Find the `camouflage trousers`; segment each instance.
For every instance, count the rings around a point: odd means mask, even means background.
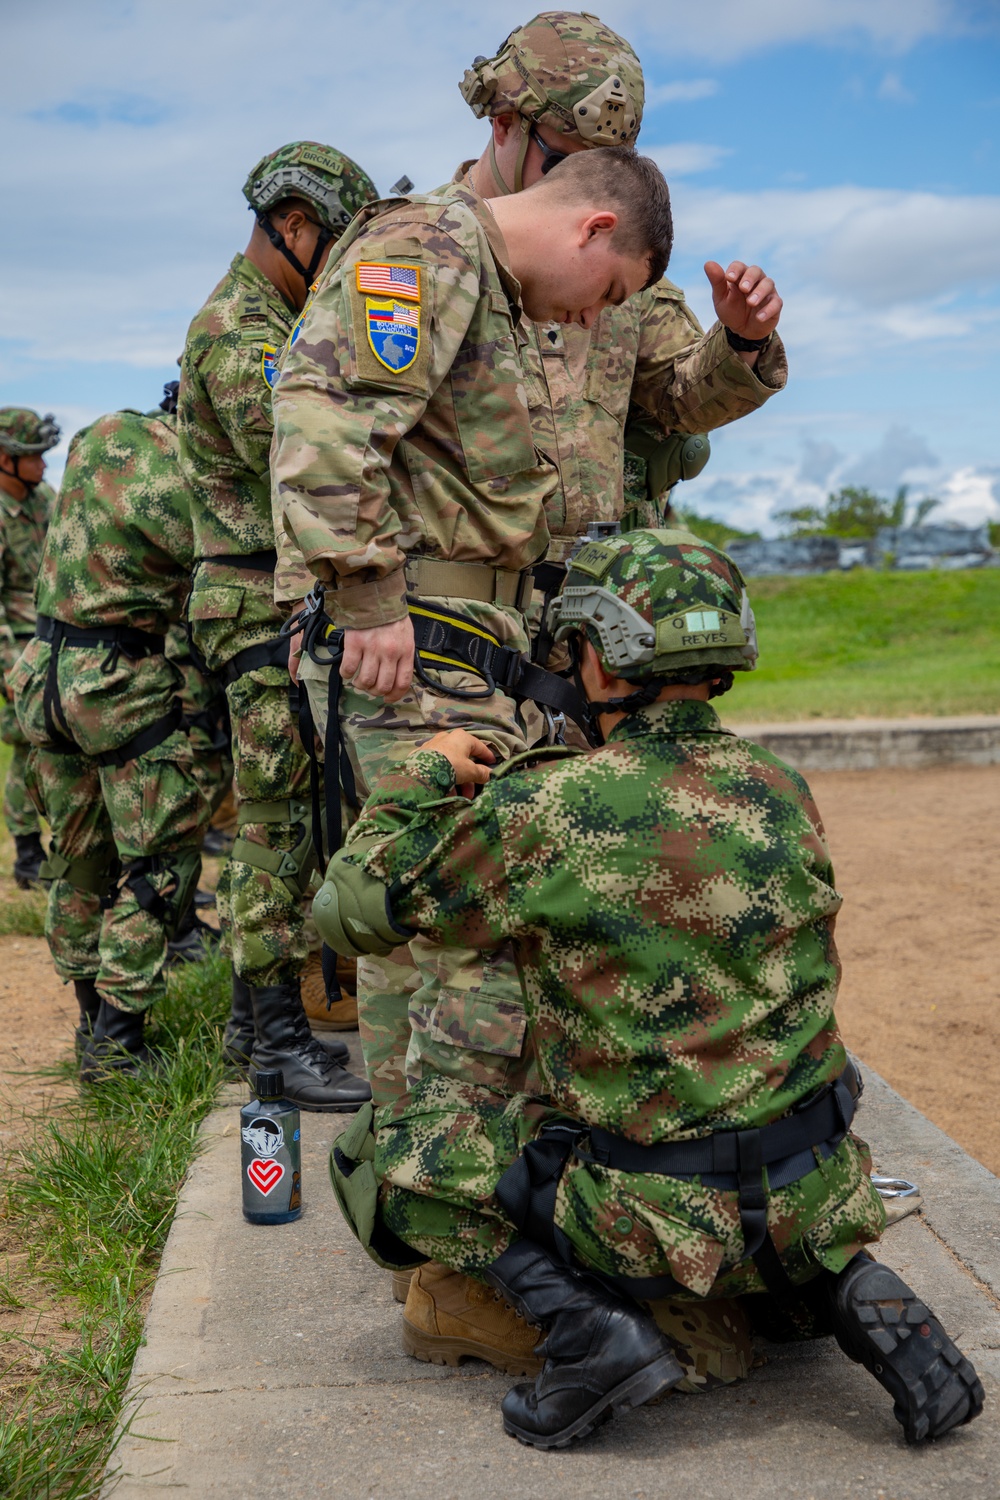
[[[40,825],[37,813],[28,793],[25,779],[29,745],[19,726],[13,704],[0,695],[0,740],[11,746],[11,756],[3,790],[3,817],[10,835],[15,838],[38,833]]]
[[[303,902],[317,866],[312,844],[308,760],[289,701],[290,678],[282,668],[267,667],[243,674],[226,689],[233,731],[234,780],[239,832],[227,865],[226,897],[229,910],[229,936],[235,970],[251,986],[270,986],[294,981],[304,969],[310,944]]]
[[[214,674],[204,675],[191,656],[185,627],[179,623],[171,628],[166,637],[166,655],[180,673],[182,680],[178,693],[184,714],[193,757],[194,772],[213,814],[221,804],[231,784],[233,767],[225,692],[221,682]]]
[[[566,1117],[566,1112],[528,1095],[510,1096],[446,1078],[415,1084],[403,1109],[377,1132],[375,1169],[381,1183],[380,1212],[384,1223],[412,1248],[458,1271],[477,1276],[519,1236],[493,1196],[500,1177],[547,1121]],[[671,1277],[679,1289],[674,1295],[698,1298],[734,1297],[765,1290],[755,1264],[745,1258],[737,1192],[703,1186],[700,1180],[615,1171],[590,1159],[586,1136],[569,1160],[557,1190],[554,1218],[582,1266],[610,1276],[632,1278]],[[849,1135],[813,1172],[769,1194],[768,1229],[786,1270],[796,1285],[812,1279],[822,1267],[838,1273],[863,1246],[879,1239],[886,1223],[883,1205],[870,1180],[871,1159],[865,1144]]]
[[[133,661],[104,647],[62,647],[56,663],[54,701],[45,698],[52,651],[47,642],[32,639],[10,675],[20,726],[33,747],[28,758],[27,783],[34,805],[49,821],[53,838],[43,874],[50,881],[45,929],[56,968],[63,980],[93,978],[103,996],[121,1009],[144,1011],[164,995],[166,945],[194,892],[200,870],[200,843],[210,810],[195,775],[189,738],[182,729],[173,730],[161,743],[121,764],[100,764],[96,758],[115,751],[173,709],[178,685],[177,673],[162,654]],[[62,752],[52,728],[76,742],[77,752]]]
[[[430,1076],[469,1079],[488,1088],[513,1093],[542,1091],[533,1053],[526,1041],[526,1021],[520,984],[510,951],[486,956],[473,950],[439,948],[422,936],[394,950],[387,958],[360,958],[358,965],[359,1032],[376,1109],[391,1114],[417,1080]],[[442,673],[439,693],[415,679],[410,693],[393,705],[342,683],[340,697],[340,731],[350,759],[359,799],[365,799],[378,777],[438,731],[466,728],[491,745],[500,760],[524,750],[539,737],[542,722],[531,704],[527,721],[514,700],[499,691],[487,699],[471,700],[449,696],[446,689],[481,690],[481,680],[462,672]],[[430,600],[477,620],[509,646],[524,651],[528,644],[522,618],[515,611],[459,599]],[[299,669],[320,737],[327,742],[330,668],[305,657]]]

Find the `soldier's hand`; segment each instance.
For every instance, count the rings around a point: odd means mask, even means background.
[[[414,642],[412,624],[408,615],[399,621],[369,628],[349,628],[344,630],[344,645],[341,675],[358,689],[391,702],[400,700],[410,688],[413,676]]]
[[[718,263],[709,260],[704,268],[711,285],[714,305],[719,320],[734,333],[746,338],[764,339],[777,327],[783,303],[774,286],[773,280],[765,275],[761,268],[735,261],[724,271]]]
[[[437,750],[447,758],[454,769],[457,787],[463,795],[471,796],[474,786],[485,784],[490,778],[489,766],[495,762],[496,757],[490,746],[465,730],[457,729],[452,731],[439,733],[421,745],[421,749]]]

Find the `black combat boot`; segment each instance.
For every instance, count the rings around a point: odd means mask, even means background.
[[[223,1039],[225,1060],[239,1072],[245,1073],[250,1064],[255,1038],[253,1011],[250,988],[239,977],[234,968],[232,976],[232,1004]],[[343,1064],[349,1060],[349,1048],[342,1040],[317,1038],[323,1048],[334,1061]]]
[[[219,932],[199,919],[192,899],[184,913],[172,938],[168,940],[166,961],[168,966],[184,962],[201,962],[218,946],[220,939]]]
[[[93,978],[74,980],[74,988],[80,1011],[80,1021],[75,1033],[75,1052],[78,1063],[82,1057],[83,1051],[92,1035],[100,1013],[101,999]]]
[[[951,1429],[974,1419],[982,1409],[985,1393],[972,1365],[951,1341],[938,1321],[912,1290],[893,1270],[860,1252],[829,1284],[834,1331],[839,1346],[853,1361],[863,1364],[893,1397],[895,1418],[903,1427],[908,1444],[941,1437]]]
[[[144,1041],[145,1012],[132,1012],[117,1008],[101,997],[99,1010],[91,1035],[85,1042],[80,1063],[80,1081],[98,1085],[113,1075],[124,1073],[137,1077],[154,1058]]]
[[[25,890],[37,887],[40,883],[40,871],[45,856],[39,832],[26,835],[14,835],[15,855],[12,871],[16,886],[20,889]]]
[[[347,1072],[331,1055],[330,1051],[313,1037],[302,1004],[298,979],[281,984],[263,987],[253,986],[250,990],[256,1037],[252,1054],[252,1066],[255,1071],[282,1071],[284,1078],[284,1096],[303,1109],[324,1112],[354,1112],[372,1097],[366,1081]]]
[[[505,1431],[526,1444],[545,1449],[565,1447],[613,1415],[648,1402],[684,1379],[684,1369],[651,1315],[594,1277],[560,1263],[532,1241],[517,1241],[485,1272],[485,1276],[526,1319],[548,1330],[537,1352],[545,1357],[544,1367],[534,1383],[517,1385],[503,1398],[502,1409]]]

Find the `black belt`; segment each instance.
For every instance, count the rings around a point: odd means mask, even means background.
[[[133,660],[164,654],[165,636],[125,626],[80,627],[40,614],[36,618],[35,636],[57,646],[61,644],[84,647],[107,647],[118,651]]]
[[[805,1176],[817,1168],[816,1149],[830,1156],[849,1130],[863,1083],[850,1062],[842,1074],[785,1117],[759,1128],[718,1132],[697,1139],[646,1146],[571,1119],[549,1122],[534,1141],[530,1141],[497,1183],[494,1196],[506,1215],[526,1237],[542,1244],[572,1263],[572,1250],[565,1235],[554,1225],[554,1211],[559,1181],[571,1153],[579,1160],[630,1173],[702,1178],[706,1186],[739,1192],[739,1209],[746,1256],[753,1259],[769,1291],[783,1303],[793,1301],[796,1293],[767,1230],[768,1194]],[[670,1276],[649,1278],[608,1278],[632,1295],[646,1299],[672,1295],[679,1286]],[[578,1143],[588,1135],[592,1151],[582,1152]],[[768,1187],[764,1187],[763,1170],[768,1168]]]
[[[217,564],[247,570],[274,572],[277,566],[277,549],[262,549],[251,553],[233,554],[226,553],[198,557],[194,561],[192,571],[202,564],[207,563]]]
[[[286,636],[279,635],[268,641],[244,649],[238,652],[221,667],[217,674],[227,687],[240,677],[250,672],[273,666],[288,670],[289,641]]]

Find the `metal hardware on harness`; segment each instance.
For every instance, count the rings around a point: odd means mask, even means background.
[[[903,1199],[918,1196],[920,1191],[919,1186],[905,1179],[877,1175],[873,1174],[870,1179],[873,1186],[882,1198],[888,1200]]]

